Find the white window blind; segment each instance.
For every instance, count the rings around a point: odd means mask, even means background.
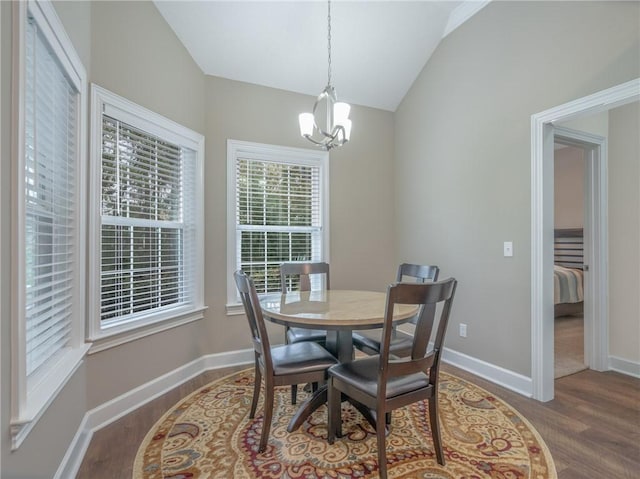
[[[236,161],[236,265],[253,277],[258,293],[276,292],[280,290],[279,265],[284,262],[295,261],[321,261],[322,255],[321,166],[304,163],[269,161],[254,158],[238,157]]]
[[[26,374],[29,379],[45,364],[69,346],[72,323],[72,313],[74,301],[74,276],[77,265],[76,220],[77,199],[75,195],[77,179],[75,165],[77,148],[78,110],[78,93],[68,78],[32,17],[28,17],[25,34],[25,169],[24,173],[25,215],[25,278]]]
[[[195,151],[173,143],[103,113],[102,120],[101,233],[100,318],[102,325],[130,321],[143,316],[189,304],[194,301],[196,249],[195,209],[196,205],[196,170]]]

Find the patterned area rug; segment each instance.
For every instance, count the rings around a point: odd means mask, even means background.
[[[258,455],[257,450],[262,424],[262,393],[255,419],[249,419],[253,382],[253,370],[244,370],[212,383],[186,397],[160,419],[147,435],[140,447],[134,465],[134,479],[199,479],[210,478],[233,479],[273,478],[300,479],[325,478],[339,479],[358,478],[378,478],[375,432],[352,406],[342,403],[343,436],[330,446],[326,440],[326,406],[321,407],[296,431],[287,434],[286,427],[297,407],[290,404],[290,387],[277,388],[273,422],[268,446],[264,453]],[[446,466],[437,465],[429,428],[427,405],[421,402],[393,412],[391,431],[387,438],[387,452],[390,478],[451,479],[557,479],[556,470],[548,449],[533,426],[510,406],[481,388],[452,375],[442,373],[439,400],[441,424]],[[300,387],[299,403],[307,396]]]

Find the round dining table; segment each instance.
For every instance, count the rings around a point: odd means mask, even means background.
[[[264,295],[260,301],[264,317],[272,322],[292,327],[327,330],[326,347],[342,364],[353,360],[353,349],[352,330],[381,328],[384,322],[386,302],[386,293],[368,291],[346,290],[319,290],[317,291],[293,292]],[[289,433],[298,428],[314,410],[327,401],[327,387],[321,387],[302,404],[288,426]],[[410,305],[396,305],[393,317],[394,324],[405,322],[416,314],[417,307]]]

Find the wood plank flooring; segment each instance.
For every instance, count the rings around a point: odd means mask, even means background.
[[[506,401],[530,421],[548,445],[554,459],[559,479],[637,479],[640,475],[640,380],[612,372],[601,373],[588,370],[556,380],[556,398],[546,404],[526,398],[454,367],[444,365],[444,370],[475,383]],[[183,397],[205,384],[241,369],[247,366],[207,372],[147,404],[94,434],[76,479],[129,479],[132,475],[133,462],[139,445],[148,431],[163,414]]]

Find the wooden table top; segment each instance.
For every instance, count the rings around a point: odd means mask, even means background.
[[[307,292],[291,292],[284,294],[272,294],[264,296],[260,301],[263,312],[272,321],[287,325],[323,329],[370,329],[383,326],[386,301],[386,293],[366,291],[340,290],[324,290]],[[401,322],[410,318],[416,314],[417,307],[409,305],[397,305],[394,316],[394,322]]]

